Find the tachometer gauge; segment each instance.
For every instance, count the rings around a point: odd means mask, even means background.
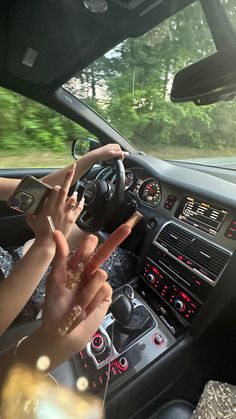
[[[159,182],[155,179],[146,179],[142,184],[139,190],[138,195],[140,200],[151,206],[156,206],[159,204],[161,197],[161,190]]]

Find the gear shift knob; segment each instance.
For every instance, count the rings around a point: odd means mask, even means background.
[[[132,318],[134,311],[134,307],[132,302],[130,298],[127,294],[120,294],[112,303],[110,306],[110,310],[113,315],[115,319],[120,325],[125,326],[129,324]]]

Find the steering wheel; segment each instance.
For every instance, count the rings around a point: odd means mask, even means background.
[[[96,179],[92,181],[82,181],[78,188],[78,196],[83,195],[85,199],[84,208],[80,216],[77,221],[77,225],[84,231],[89,232],[96,232],[103,229],[109,222],[112,218],[122,202],[125,186],[125,171],[123,163],[120,159],[113,159],[115,171],[115,183],[112,183],[107,180],[101,179]]]

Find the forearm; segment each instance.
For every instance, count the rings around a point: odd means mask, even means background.
[[[75,162],[76,164],[75,174],[71,184],[73,184],[85,174],[97,160],[95,151],[93,151],[88,153]],[[45,183],[46,183],[51,186],[60,185],[62,185],[63,182],[67,173],[68,173],[69,166],[66,167],[58,170],[57,170],[42,178],[40,179]]]
[[[7,201],[18,185],[20,183],[21,179],[20,179],[1,178],[0,179],[0,201]]]
[[[2,334],[15,318],[29,299],[46,271],[53,258],[55,250],[55,245],[52,238],[50,242],[44,241],[40,242],[36,239],[34,243],[22,259],[20,260],[11,273],[5,280],[0,283],[0,335]]]

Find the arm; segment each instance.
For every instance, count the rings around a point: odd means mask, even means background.
[[[0,201],[7,201],[18,185],[20,183],[21,179],[16,179],[0,178]]]
[[[61,232],[55,231],[55,238],[57,245],[57,251],[52,270],[48,278],[45,301],[43,312],[42,324],[39,329],[21,343],[17,351],[16,360],[11,349],[0,356],[0,385],[2,385],[4,378],[14,361],[22,362],[30,366],[35,367],[37,360],[41,355],[45,355],[49,357],[51,363],[49,370],[53,369],[67,359],[83,349],[99,327],[106,313],[111,302],[112,289],[106,282],[107,274],[102,270],[97,270],[92,277],[83,279],[83,287],[81,284],[73,289],[66,288],[67,274],[67,264],[68,246]],[[77,262],[86,264],[97,246],[97,237],[89,234],[86,238],[78,251],[74,253],[70,260],[72,265],[75,258]],[[83,314],[77,320],[74,328],[68,333],[61,336],[58,331],[64,323],[75,304],[81,305]]]
[[[47,219],[47,215],[51,215],[55,224],[67,236],[70,232],[83,207],[83,201],[75,209],[71,206],[75,201],[74,195],[66,201],[68,191],[74,174],[74,169],[70,168],[64,181],[62,188],[55,188],[51,191],[47,200],[40,213],[36,216],[29,216],[28,222],[34,231],[36,238],[33,244],[25,255],[15,267],[6,280],[0,282],[0,334],[2,334],[18,314],[30,297],[46,271],[54,256],[55,252],[55,243]]]
[[[73,178],[72,183],[73,184],[84,175],[95,162],[101,160],[107,161],[113,158],[125,158],[123,157],[129,153],[123,152],[118,144],[108,144],[108,145],[92,151],[88,153],[79,159],[76,163],[75,173]],[[7,201],[18,185],[22,179],[16,179],[0,178],[0,201]],[[70,166],[66,166],[40,179],[44,182],[53,187],[56,185],[62,185]]]
[[[55,241],[50,237],[44,241],[36,239],[31,247],[25,255],[13,269],[8,278],[0,283],[0,336],[15,318],[29,299],[46,271],[54,256],[55,250]]]
[[[114,158],[119,158],[123,159],[128,153],[121,150],[119,144],[109,144],[89,152],[78,160],[76,164],[75,174],[73,179],[72,184],[82,177],[96,162],[101,160],[105,161],[110,160]],[[68,167],[65,167],[54,172],[40,179],[51,186],[57,185],[55,184],[61,185],[61,184],[68,169]]]

